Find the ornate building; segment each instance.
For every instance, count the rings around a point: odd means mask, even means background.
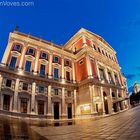
[[[40,117],[48,119],[68,119],[80,117],[91,117],[95,115],[99,115],[110,114],[121,110],[128,109],[129,103],[127,88],[125,83],[126,79],[121,73],[114,49],[101,37],[89,31],[82,28],[63,46],[60,46],[33,36],[16,31],[10,33],[8,43],[0,65],[0,109],[2,113],[17,116],[24,116],[36,118]]]
[[[133,92],[136,93],[140,92],[140,84],[135,81],[134,85],[133,86]]]

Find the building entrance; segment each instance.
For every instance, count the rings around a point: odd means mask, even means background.
[[[72,119],[72,104],[70,102],[67,107],[67,109],[68,119]]]
[[[9,111],[10,109],[10,95],[4,95],[3,104],[3,109]]]
[[[59,119],[59,102],[55,102],[54,105],[54,119]]]
[[[26,98],[21,98],[21,113],[27,113],[27,109],[28,99]]]
[[[114,112],[117,112],[117,104],[115,103],[113,103],[113,106]]]
[[[108,114],[109,113],[108,109],[108,105],[107,96],[105,92],[103,92],[104,100],[104,104],[105,114]]]
[[[38,114],[40,115],[44,115],[44,101],[38,101]]]

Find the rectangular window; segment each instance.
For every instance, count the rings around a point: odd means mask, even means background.
[[[31,61],[26,60],[28,61],[26,61],[25,70],[26,72],[30,72],[31,66]]]
[[[45,76],[45,65],[41,64],[40,69],[40,74],[41,76]]]
[[[12,56],[9,67],[13,69],[17,66],[16,65],[17,58]]]
[[[28,90],[28,84],[27,83],[23,83],[23,88],[22,89],[26,91]]]
[[[59,59],[56,55],[54,58],[54,62],[57,63],[59,63]]]
[[[71,97],[71,91],[68,91],[67,93],[68,97]]]
[[[104,70],[103,69],[99,69],[101,81],[102,80],[106,79],[105,78],[104,74]]]
[[[113,84],[113,79],[110,72],[108,72],[108,74],[109,82]]]
[[[117,75],[115,73],[114,77],[115,77],[116,84],[119,85],[119,81]]]
[[[21,103],[20,107],[21,113],[27,113],[28,100],[29,99],[23,98],[21,98]]]
[[[66,71],[66,80],[70,81],[70,72]]]
[[[38,102],[38,115],[44,115],[44,101],[40,100]]]
[[[14,50],[20,51],[21,50],[21,46],[18,44],[17,43],[14,47]]]
[[[28,50],[28,54],[29,54],[33,55],[34,53],[34,49],[30,48]]]
[[[58,79],[59,77],[59,70],[56,68],[54,68],[54,78]]]
[[[6,81],[6,85],[7,87],[11,87],[12,81],[12,80],[7,79]]]
[[[41,58],[46,59],[47,59],[47,54],[43,52],[41,54]]]
[[[57,95],[58,95],[58,89],[54,89],[54,94]]]
[[[39,89],[39,93],[44,93],[44,86],[40,86],[38,87]]]

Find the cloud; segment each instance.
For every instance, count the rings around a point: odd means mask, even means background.
[[[129,80],[131,80],[137,75],[133,74],[125,74],[125,77]]]

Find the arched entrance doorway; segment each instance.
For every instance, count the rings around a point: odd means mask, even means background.
[[[107,95],[104,91],[103,93],[104,103],[105,114],[108,114],[109,113],[108,108],[108,106]]]
[[[54,102],[54,119],[59,119],[59,102]]]
[[[68,103],[67,109],[68,119],[72,119],[72,104],[70,103]]]

